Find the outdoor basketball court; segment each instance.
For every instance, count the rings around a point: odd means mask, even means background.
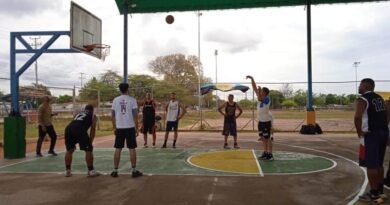
[[[95,168],[106,174],[96,178],[87,178],[83,152],[76,150],[72,167],[74,175],[69,178],[64,177],[64,150],[63,139],[58,142],[57,150],[60,154],[56,157],[47,156],[37,159],[31,151],[26,159],[10,160],[1,160],[0,165],[0,204],[153,204],[299,204],[355,204],[355,196],[366,187],[365,173],[356,165],[358,141],[353,134],[341,134],[306,136],[293,133],[277,133],[275,137],[275,161],[261,161],[256,159],[260,153],[260,143],[255,133],[239,133],[240,150],[222,150],[222,136],[216,132],[186,132],[179,135],[178,148],[137,148],[138,168],[146,175],[135,179],[131,178],[128,150],[123,150],[120,167],[120,176],[116,178],[109,177],[113,164],[113,136],[97,138],[95,142]],[[158,146],[161,146],[163,133],[158,133]],[[143,144],[143,136],[137,138],[139,146]]]

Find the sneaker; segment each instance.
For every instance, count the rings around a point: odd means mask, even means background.
[[[383,185],[385,186],[383,187],[390,190],[390,179],[389,178],[385,178],[384,181]]]
[[[234,144],[234,149],[239,149],[241,148],[237,145],[239,144]]]
[[[160,148],[166,148],[166,144],[162,144],[164,145]]]
[[[225,149],[230,149],[230,148],[226,142],[223,147]]]
[[[38,153],[37,152],[36,157],[42,157],[44,156],[40,153]]]
[[[102,175],[101,174],[101,173],[95,170],[90,170],[90,172],[89,170],[87,174],[88,176],[89,177],[94,177]]]
[[[274,160],[273,155],[274,154],[270,153],[266,156],[265,160],[271,161]]]
[[[112,171],[110,175],[112,175],[110,176],[115,178],[118,177],[118,172],[116,171]]]
[[[72,175],[71,170],[66,170],[65,173],[65,177],[71,177]]]
[[[263,154],[259,157],[258,158],[258,159],[263,160],[265,160],[267,157],[267,155],[264,151]]]
[[[359,196],[359,200],[361,201],[370,202],[383,203],[384,201],[379,195],[375,195],[369,192],[368,192],[364,194]]]
[[[143,148],[148,148],[148,145],[146,144],[144,144]]]
[[[143,173],[137,170],[132,172],[132,177],[134,178],[143,176]]]
[[[176,145],[173,145],[172,148],[175,149],[176,147]]]
[[[153,143],[152,148],[156,148],[156,145],[154,144]]]
[[[53,156],[57,156],[58,154],[53,151],[49,151],[48,154],[51,154]]]
[[[384,199],[384,200],[388,198],[388,197],[385,193],[381,193],[379,194],[380,198]]]

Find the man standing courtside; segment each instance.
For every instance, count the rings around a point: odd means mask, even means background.
[[[114,157],[114,169],[111,174],[112,177],[118,177],[118,170],[120,161],[120,157],[123,146],[124,148],[125,141],[130,153],[130,157],[132,173],[132,177],[139,177],[143,175],[141,172],[136,169],[136,161],[137,163],[136,150],[137,144],[136,140],[136,136],[138,136],[138,108],[136,100],[128,95],[128,91],[129,85],[126,83],[121,83],[119,87],[121,95],[117,97],[113,100],[112,107],[112,124],[115,131],[115,142],[114,146],[115,150]]]
[[[156,104],[152,98],[151,97],[150,93],[146,93],[145,99],[142,105],[142,117],[143,115],[142,124],[142,129],[141,129],[144,136],[144,148],[148,148],[147,133],[151,134],[153,138],[152,147],[155,148],[156,138],[155,122]]]
[[[41,105],[39,106],[38,111],[38,121],[39,125],[38,128],[38,134],[39,134],[37,143],[36,152],[36,156],[38,157],[42,157],[41,148],[46,134],[48,134],[51,140],[50,143],[50,147],[48,153],[52,155],[53,156],[57,156],[57,155],[54,150],[57,138],[57,136],[52,123],[52,116],[58,115],[52,113],[52,109],[50,104],[50,100],[49,96],[45,96]]]
[[[177,101],[176,96],[175,92],[171,93],[171,99],[168,103],[165,108],[167,113],[166,120],[166,129],[164,141],[162,148],[166,148],[168,139],[169,133],[172,129],[174,132],[174,138],[172,146],[172,148],[176,148],[176,144],[178,137],[178,126],[179,120],[183,117],[186,112],[186,110],[184,106]]]

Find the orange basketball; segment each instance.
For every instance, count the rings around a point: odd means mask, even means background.
[[[167,20],[165,21],[169,24],[172,24],[174,21],[174,17],[171,15],[167,15],[165,20]]]

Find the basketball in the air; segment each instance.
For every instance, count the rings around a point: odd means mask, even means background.
[[[172,24],[174,21],[174,17],[171,15],[167,15],[165,20],[167,20],[165,21],[169,24]]]

